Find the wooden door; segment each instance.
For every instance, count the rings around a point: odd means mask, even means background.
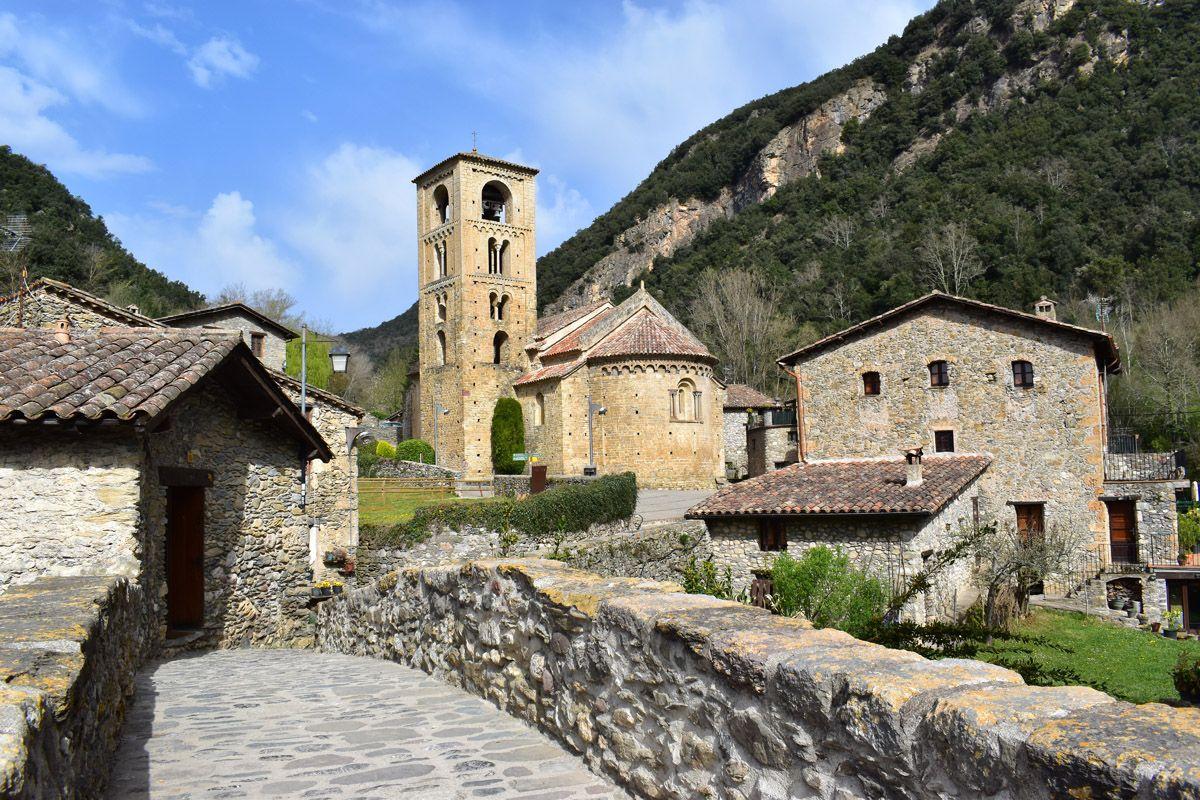
[[[200,487],[168,487],[167,503],[166,565],[168,626],[173,629],[201,627],[204,615],[204,582],[203,565],[204,543],[204,489]]]
[[[1134,501],[1107,501],[1109,522],[1111,560],[1116,563],[1137,563],[1136,516],[1136,510]]]

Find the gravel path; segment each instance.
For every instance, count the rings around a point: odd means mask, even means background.
[[[109,787],[108,798],[418,798],[422,800],[461,800],[484,797],[532,800],[573,800],[577,798],[628,798],[623,792],[595,774],[551,740],[477,698],[412,669],[382,660],[290,650],[237,650],[216,652],[150,665],[138,678],[136,702],[130,708]]]

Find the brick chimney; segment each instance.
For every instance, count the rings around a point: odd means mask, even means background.
[[[923,483],[922,466],[923,449],[919,447],[905,451],[906,467],[906,475],[905,486],[918,486]]]
[[[1034,312],[1037,317],[1054,321],[1056,321],[1056,307],[1057,303],[1046,296],[1042,295],[1039,301],[1034,304]]]

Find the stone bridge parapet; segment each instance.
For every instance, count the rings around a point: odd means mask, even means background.
[[[12,587],[0,597],[0,797],[6,800],[54,798],[90,798],[99,796],[116,750],[127,703],[132,696],[134,676],[148,650],[151,635],[142,590],[125,577],[42,577],[27,585]]]
[[[1031,688],[1010,670],[970,660],[933,661],[739,604],[683,593],[676,584],[626,578],[604,578],[543,560],[492,560],[401,570],[321,606],[318,622],[318,646],[327,651],[378,657],[412,665],[483,697],[555,738],[641,798],[784,799],[792,797],[1009,797],[1193,797],[1200,794],[1200,711],[1121,702],[1091,688]]]

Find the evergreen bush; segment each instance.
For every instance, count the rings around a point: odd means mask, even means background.
[[[375,454],[380,458],[385,458],[392,459],[396,458],[397,452],[396,447],[389,442],[381,440],[376,442],[375,449]]]
[[[867,636],[883,617],[891,594],[883,582],[854,568],[846,554],[823,546],[808,549],[800,559],[795,559],[784,552],[773,562],[771,575],[774,586],[772,596],[779,613],[788,616],[801,614],[817,628],[834,627],[861,638]]]
[[[1200,657],[1194,653],[1182,652],[1172,672],[1173,682],[1182,699],[1186,702],[1193,703],[1200,701]]]
[[[524,470],[524,463],[512,460],[513,453],[523,452],[525,447],[524,434],[523,413],[519,402],[512,398],[501,398],[497,401],[493,414],[491,429],[491,450],[493,469],[496,474],[507,475],[521,474]]]
[[[431,464],[435,463],[435,454],[431,445],[424,440],[415,438],[402,441],[395,447],[395,459],[409,461]]]
[[[629,518],[634,513],[637,497],[636,476],[632,473],[605,476],[583,484],[566,484],[555,486],[542,493],[518,499],[500,497],[470,501],[449,501],[418,507],[410,521],[388,526],[362,526],[362,534],[374,546],[410,546],[426,540],[436,526],[459,530],[468,526],[507,533],[514,530],[525,536],[546,536],[558,533],[584,531],[594,524],[602,524]]]

